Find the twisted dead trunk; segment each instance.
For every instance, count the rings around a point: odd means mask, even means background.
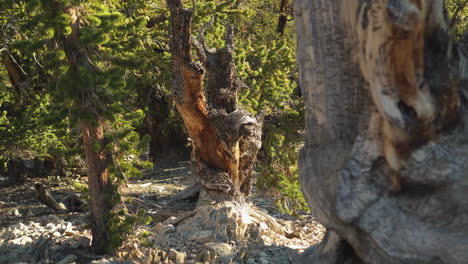
[[[307,107],[306,116],[306,144],[300,155],[300,177],[303,191],[315,216],[329,231],[322,243],[303,254],[300,263],[465,263],[468,258],[468,199],[466,171],[468,164],[467,134],[462,126],[466,117],[466,59],[461,51],[452,45],[442,0],[323,0],[311,1],[299,0],[294,3],[298,40],[297,59],[300,71],[300,81]]]
[[[195,44],[201,64],[195,62],[191,53],[192,45],[191,22],[193,10],[184,8],[181,2],[177,0],[167,0],[171,12],[172,26],[172,37],[170,43],[173,65],[173,94],[177,108],[183,120],[192,141],[192,175],[196,182],[202,186],[201,200],[241,200],[250,193],[253,182],[253,168],[261,142],[261,124],[247,112],[238,108],[237,101],[237,94],[240,82],[237,78],[233,57],[233,29],[228,29],[226,35],[226,46],[218,50],[209,50],[204,43],[203,34],[204,28]]]

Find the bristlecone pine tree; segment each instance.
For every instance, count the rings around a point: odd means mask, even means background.
[[[130,41],[122,36],[136,27],[145,25],[145,18],[123,19],[124,15],[118,11],[118,2],[108,1],[105,6],[98,1],[69,1],[65,0],[45,1],[7,1],[3,7],[11,14],[11,21],[16,28],[11,41],[11,51],[20,54],[24,64],[29,63],[25,69],[39,68],[38,72],[28,71],[28,78],[40,79],[42,85],[47,87],[47,99],[50,99],[51,117],[48,122],[57,123],[66,122],[69,128],[76,125],[82,135],[82,144],[85,155],[92,216],[91,226],[93,235],[92,245],[97,254],[116,250],[128,230],[124,211],[117,215],[114,209],[115,205],[121,201],[117,188],[124,178],[142,173],[132,166],[137,160],[125,158],[124,153],[140,149],[139,140],[132,123],[137,119],[142,119],[143,115],[140,110],[125,114],[121,105],[128,96],[126,72],[131,69],[136,69],[142,65],[140,60],[132,58],[132,46],[136,41]]]
[[[246,111],[239,109],[237,99],[237,94],[241,83],[237,78],[233,56],[233,29],[228,27],[226,31],[225,42],[225,47],[216,50],[212,50],[206,47],[203,34],[208,24],[201,30],[198,41],[192,42],[191,21],[194,10],[184,8],[180,0],[168,0],[167,3],[171,13],[172,25],[172,37],[170,41],[170,47],[173,63],[173,93],[177,108],[183,120],[192,141],[192,175],[195,180],[202,188],[200,201],[242,200],[249,195],[254,181],[253,169],[258,151],[261,145],[261,123]],[[201,64],[197,63],[192,55],[193,45],[196,50]]]
[[[300,155],[300,177],[302,188],[313,213],[328,231],[321,244],[305,252],[300,263],[340,264],[345,263],[393,264],[412,263],[466,263],[468,259],[468,176],[468,153],[466,119],[468,71],[466,65],[466,48],[452,41],[443,0],[313,0],[296,0],[294,4],[298,41],[297,59],[300,71],[300,81],[306,105],[306,144]]]

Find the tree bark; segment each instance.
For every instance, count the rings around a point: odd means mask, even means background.
[[[112,194],[112,184],[109,177],[108,167],[108,159],[103,151],[104,145],[104,130],[101,122],[100,121],[98,127],[93,127],[90,121],[80,120],[80,126],[83,137],[83,145],[85,152],[88,183],[93,221],[92,226],[92,232],[93,236],[92,243],[93,248],[100,254],[105,252],[109,241],[108,228],[106,224],[106,219],[113,208],[109,194]],[[93,148],[93,142],[97,142],[102,149],[96,152]]]
[[[24,75],[16,64],[11,57],[7,56],[3,59],[3,62],[7,71],[10,81],[13,87],[16,91],[21,98],[22,94],[21,85],[24,83],[25,79]]]
[[[467,198],[465,172],[468,166],[467,134],[462,125],[466,115],[466,82],[468,78],[465,54],[453,46],[448,31],[449,27],[442,0],[356,0],[318,1],[297,0],[294,4],[298,39],[297,60],[300,72],[300,82],[306,105],[306,144],[301,152],[299,161],[301,186],[312,212],[327,229],[327,235],[321,244],[306,251],[298,263],[464,263],[468,257]]]
[[[96,116],[96,125],[89,120],[81,119],[80,124],[83,140],[83,147],[85,152],[90,202],[93,220],[91,224],[93,237],[92,241],[92,245],[96,253],[101,254],[108,252],[109,235],[108,228],[106,221],[112,211],[113,207],[112,201],[113,197],[113,188],[109,177],[108,166],[109,159],[104,151],[105,143],[103,123],[99,116]],[[79,43],[80,21],[80,15],[78,10],[73,7],[69,7],[64,11],[71,17],[71,23],[72,33],[65,37],[65,47],[68,60],[72,67],[76,67],[81,66],[90,70],[91,66],[83,46]],[[95,112],[99,114],[99,110],[95,101],[95,87],[90,86],[83,87],[79,94],[84,97],[77,101],[84,103],[78,107],[85,109],[94,108]]]
[[[218,50],[210,50],[205,46],[203,35],[204,27],[200,33],[199,39],[195,44],[201,64],[195,62],[191,53],[192,46],[191,21],[193,14],[193,10],[185,9],[179,0],[167,0],[171,12],[172,26],[172,37],[170,42],[173,64],[173,94],[177,108],[183,120],[192,141],[192,176],[202,187],[201,200],[240,200],[249,195],[253,182],[253,168],[256,156],[261,144],[261,124],[247,112],[239,109],[237,102],[237,94],[240,82],[237,78],[233,57],[233,30],[229,27],[226,33],[226,46]]]
[[[284,34],[284,30],[287,22],[287,12],[288,0],[281,0],[280,7],[280,15],[278,20],[277,31],[280,35],[282,35]]]

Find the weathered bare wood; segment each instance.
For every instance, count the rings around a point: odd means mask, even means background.
[[[183,190],[172,197],[171,200],[172,203],[177,202],[181,200],[194,199],[198,198],[201,189],[201,185],[200,184],[195,182],[190,185]]]
[[[198,41],[192,45],[191,24],[193,10],[185,9],[179,0],[167,0],[168,6],[171,12],[172,28],[172,34],[170,45],[173,62],[173,93],[177,108],[183,120],[192,141],[192,176],[203,188],[204,192],[216,193],[216,200],[239,198],[249,194],[253,179],[253,166],[255,158],[261,143],[261,124],[247,112],[238,108],[237,99],[237,92],[241,83],[237,77],[233,56],[234,43],[233,38],[233,29],[229,26],[226,31],[225,47],[215,50],[207,49],[203,39],[203,33],[206,27],[202,29]],[[191,53],[192,47],[196,48],[201,65],[196,62]]]
[[[295,17],[298,35],[298,60],[302,88],[307,107],[307,142],[300,155],[300,177],[302,189],[315,216],[329,231],[322,244],[307,251],[298,262],[306,263],[465,263],[468,258],[467,197],[468,136],[460,124],[468,116],[462,103],[466,101],[466,60],[461,47],[454,49],[448,34],[448,24],[443,12],[443,0],[363,0],[315,1],[297,0],[295,4]],[[349,99],[357,96],[365,103],[369,103],[369,107],[354,107],[349,114]],[[348,127],[352,129],[347,138],[342,137]],[[367,96],[361,89],[366,88],[371,96]],[[343,82],[343,76],[348,76],[347,83]]]

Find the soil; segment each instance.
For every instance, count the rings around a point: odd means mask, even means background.
[[[134,225],[134,233],[114,256],[99,256],[94,254],[90,247],[91,234],[86,224],[88,216],[87,211],[79,213],[57,212],[41,204],[35,197],[35,191],[31,188],[34,182],[43,183],[58,201],[69,194],[78,192],[73,186],[77,183],[86,184],[86,177],[48,178],[28,180],[25,184],[8,187],[6,177],[0,176],[0,185],[2,193],[0,197],[0,264],[15,263],[184,263],[270,263],[281,264],[292,263],[295,257],[305,249],[319,243],[324,235],[325,229],[309,214],[303,213],[295,217],[280,212],[274,204],[275,199],[254,192],[251,204],[241,204],[225,203],[196,209],[196,200],[171,201],[173,196],[191,184],[190,173],[190,163],[186,161],[161,163],[157,168],[145,172],[144,178],[130,180],[124,191],[124,199],[129,210],[135,212],[142,208],[154,219],[149,225]]]

